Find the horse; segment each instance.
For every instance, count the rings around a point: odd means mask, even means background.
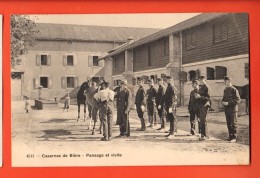
[[[250,97],[249,90],[249,84],[242,86],[234,86],[238,91],[241,99],[245,99],[246,103],[246,107],[245,110],[246,114],[249,114],[249,97],[250,99],[249,95]]]
[[[77,93],[77,101],[78,111],[78,115],[77,122],[79,121],[80,117],[80,107],[82,103],[84,107],[84,122],[86,119],[86,104],[87,106],[86,100],[86,96],[85,94],[88,89],[89,87],[90,89],[90,81],[88,80],[82,84],[79,89]],[[89,113],[89,117],[91,115],[90,111]]]
[[[92,130],[92,135],[96,134],[95,133],[95,129],[98,118],[98,117],[100,118],[99,108],[98,103],[94,98],[94,95],[98,92],[100,88],[99,87],[95,88],[93,87],[91,87],[87,89],[85,93],[86,98],[86,102],[88,106],[88,108],[89,114],[88,119],[90,119],[88,126],[88,130],[91,130],[91,127],[93,119],[94,119],[94,124]],[[102,133],[102,125],[100,120],[100,124],[99,129],[101,135]]]

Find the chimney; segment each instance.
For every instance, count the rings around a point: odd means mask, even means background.
[[[134,41],[133,37],[128,37],[127,40],[128,45],[129,44],[133,42]]]

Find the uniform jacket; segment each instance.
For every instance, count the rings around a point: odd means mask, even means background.
[[[118,91],[116,95],[117,101],[117,109],[122,109],[126,111],[130,111],[131,105],[132,95],[131,91],[127,88],[126,89]]]
[[[155,103],[156,99],[157,92],[155,88],[152,86],[147,90],[147,94],[146,92],[147,96],[147,103],[152,104],[150,103]]]
[[[203,107],[207,102],[211,102],[210,99],[211,95],[210,92],[210,88],[209,86],[205,84],[206,85],[201,85],[199,89],[198,93],[201,97],[197,99],[199,107]]]
[[[228,102],[228,105],[227,106],[223,106],[225,107],[225,111],[232,112],[237,112],[238,110],[238,105],[240,102],[241,101],[240,96],[238,91],[235,87],[231,86],[230,87],[226,87],[224,90],[224,93],[222,101],[224,102]]]
[[[160,85],[157,92],[156,101],[157,106],[161,105],[162,107],[164,103],[164,98],[166,90],[166,88],[163,84],[161,87]]]
[[[198,93],[198,89],[195,89],[191,91],[190,96],[188,107],[189,112],[190,111],[194,111],[198,110],[198,102],[196,98],[195,97],[195,93]]]
[[[145,92],[143,87],[141,85],[137,91],[135,99],[135,104],[138,105],[145,105],[146,104],[145,99]]]
[[[171,84],[168,84],[165,94],[164,101],[166,107],[170,108],[174,108],[176,106],[177,96],[177,88]]]

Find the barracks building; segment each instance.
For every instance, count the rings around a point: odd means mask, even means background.
[[[179,100],[179,104],[186,105],[188,101],[190,92],[192,90],[191,81],[198,78],[199,75],[205,75],[207,79],[207,83],[211,88],[212,99],[218,100],[223,97],[224,83],[223,78],[227,75],[233,79],[233,84],[239,86],[243,86],[249,83],[249,53],[248,14],[242,13],[204,13],[162,30],[137,40],[132,40],[118,47],[102,58],[105,62],[105,79],[111,82],[114,86],[118,85],[118,81],[125,78],[131,84],[135,85],[137,76],[147,79],[154,74],[156,84],[156,78],[168,75],[173,77],[178,90]]]
[[[39,91],[39,86],[41,86],[41,97],[44,99],[54,100],[54,97],[58,99],[78,86],[86,80],[87,76],[95,75],[94,80],[98,80],[106,74],[101,70],[104,66],[104,61],[97,60],[102,56],[107,55],[107,52],[125,43],[130,36],[136,39],[139,39],[147,35],[157,32],[158,29],[141,28],[119,27],[94,26],[80,25],[50,24],[46,23],[44,24],[37,23],[36,28],[40,31],[36,36],[36,45],[32,47],[28,50],[28,54],[24,55],[22,62],[16,69],[13,69],[11,74],[12,98],[14,100],[22,99],[23,95],[27,95],[32,99],[38,99]]]

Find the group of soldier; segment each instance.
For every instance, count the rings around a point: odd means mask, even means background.
[[[145,91],[144,86],[144,79],[140,78],[137,78],[138,89],[135,96],[135,103],[136,111],[141,123],[141,127],[136,129],[138,131],[144,131],[148,128],[154,129],[157,124],[157,112],[160,119],[160,127],[155,130],[168,133],[165,137],[172,140],[177,132],[177,119],[176,115],[177,99],[177,90],[174,85],[174,81],[171,76],[167,76],[163,79],[161,78],[157,79],[159,88],[155,89],[153,79],[148,80],[149,89]],[[109,141],[112,139],[113,113],[114,108],[113,104],[114,98],[116,98],[117,118],[116,125],[119,125],[120,134],[116,137],[130,137],[130,129],[129,114],[132,103],[132,93],[128,88],[127,81],[123,79],[120,83],[120,89],[117,91],[109,90],[109,82],[102,82],[100,85],[102,89],[97,93],[96,93],[94,97],[99,103],[100,119],[103,126],[103,136],[102,141]],[[203,141],[209,139],[207,121],[207,116],[209,109],[211,106],[211,97],[210,88],[206,82],[205,76],[200,76],[198,80],[193,80],[192,85],[193,89],[190,94],[188,109],[190,116],[190,123],[191,125],[190,134],[195,136],[195,131],[196,119],[198,122],[199,141]],[[224,107],[229,136],[227,140],[232,143],[237,141],[237,117],[238,105],[240,102],[240,97],[236,88],[232,86],[230,77],[225,77],[224,80],[226,87],[224,91],[222,102],[221,102]],[[149,126],[146,126],[146,120],[144,119],[145,107],[147,111]],[[170,129],[166,131],[166,122],[169,122]]]

